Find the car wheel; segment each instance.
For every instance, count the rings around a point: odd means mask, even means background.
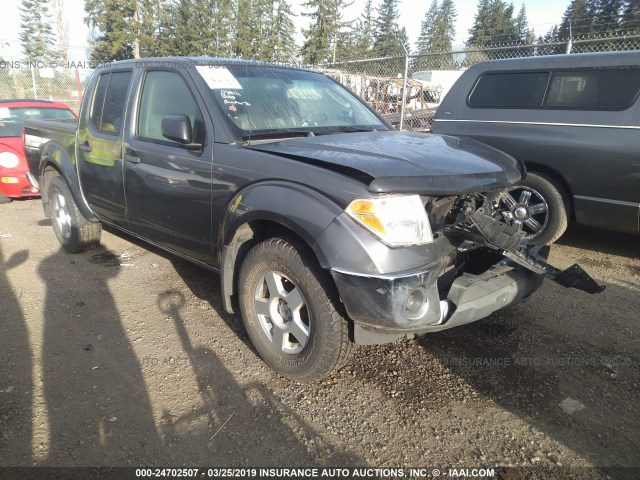
[[[240,307],[245,328],[255,348],[264,361],[283,376],[303,383],[315,381],[341,368],[347,361],[352,349],[348,321],[340,312],[341,308],[336,289],[329,275],[316,263],[312,252],[305,246],[295,241],[282,238],[271,238],[253,247],[243,261],[238,280]]]
[[[564,233],[567,228],[570,210],[567,195],[562,187],[550,178],[538,173],[529,173],[524,181],[508,189],[498,197],[498,207],[505,219],[519,228],[525,231],[527,240],[531,243],[541,245],[553,243]]]
[[[7,197],[3,195],[0,192],[0,204],[7,204],[11,202],[12,200],[12,198]]]
[[[63,177],[57,176],[50,181],[48,187],[48,194],[52,224],[55,234],[63,248],[70,253],[82,252],[99,243],[101,234],[101,224],[87,220],[79,210]]]

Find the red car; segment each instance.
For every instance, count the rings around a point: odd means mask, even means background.
[[[62,103],[49,101],[20,99],[21,100],[0,100],[0,204],[10,202],[13,198],[32,197],[39,196],[36,179],[31,176],[25,154],[25,147],[22,132],[25,119],[75,119],[76,115],[68,106]]]

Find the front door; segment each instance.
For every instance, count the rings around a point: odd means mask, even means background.
[[[203,115],[204,107],[196,98],[191,80],[178,71],[154,70],[145,73],[137,103],[138,109],[132,117],[131,127],[127,132],[124,156],[125,162],[124,168],[127,217],[130,227],[135,233],[202,262],[212,264],[211,186],[212,176],[212,131]],[[203,145],[198,149],[188,148],[163,136],[161,130],[162,118],[167,115],[186,115],[190,120],[194,142]]]

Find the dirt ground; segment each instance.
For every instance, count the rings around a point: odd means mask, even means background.
[[[104,231],[100,249],[75,256],[62,252],[38,200],[19,201],[0,206],[0,465],[45,466],[338,466],[471,468],[518,467],[518,471],[501,470],[501,478],[640,478],[640,469],[609,470],[605,467],[640,467],[640,237],[574,227],[552,248],[551,262],[561,268],[577,262],[608,288],[603,294],[593,296],[547,282],[529,303],[512,307],[475,324],[389,345],[358,348],[348,367],[321,383],[302,386],[283,379],[265,366],[251,348],[239,317],[223,312],[218,277],[131,238]]]

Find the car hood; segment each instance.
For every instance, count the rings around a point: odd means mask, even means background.
[[[383,131],[333,134],[321,136],[288,139],[275,142],[255,144],[246,147],[331,169],[365,182],[372,193],[416,193],[430,195],[454,195],[491,190],[506,187],[521,180],[525,173],[524,165],[505,153],[471,139],[412,132]]]

